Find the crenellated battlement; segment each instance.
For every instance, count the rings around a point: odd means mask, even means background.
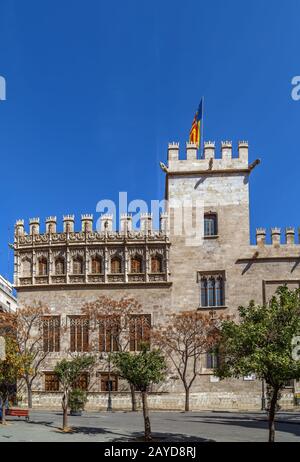
[[[266,228],[256,228],[256,245],[261,246],[271,246],[278,247],[282,245],[296,245],[300,246],[300,227],[298,230],[298,242],[296,242],[296,233],[294,227],[287,227],[283,230],[277,227],[269,229],[269,233]]]
[[[153,229],[153,217],[151,213],[142,213],[140,217],[140,224],[139,229],[133,230],[133,218],[131,214],[122,214],[120,218],[120,229],[116,231],[113,230],[113,224],[114,218],[112,214],[102,214],[97,221],[97,227],[94,221],[94,216],[91,214],[81,214],[81,230],[75,231],[75,215],[64,215],[62,222],[62,230],[57,232],[57,217],[53,216],[47,217],[42,227],[40,218],[32,218],[28,220],[28,226],[26,230],[25,221],[22,219],[17,220],[15,226],[15,237],[16,241],[20,237],[40,235],[82,235],[83,233],[102,236],[109,233],[111,237],[116,238],[127,233],[137,236],[147,234],[160,235],[165,234],[168,228],[167,224],[168,218],[167,213],[162,213],[160,217],[160,226],[158,230]]]
[[[179,159],[180,149],[179,143],[172,142],[168,146],[168,173],[201,172],[212,172],[236,170],[242,170],[250,172],[253,167],[248,165],[248,152],[249,146],[247,141],[239,141],[237,147],[237,155],[234,156],[233,142],[229,141],[222,141],[219,147],[220,157],[218,155],[216,143],[212,141],[204,141],[203,157],[199,158],[199,151],[196,145],[190,142],[186,143],[186,152],[185,159]]]

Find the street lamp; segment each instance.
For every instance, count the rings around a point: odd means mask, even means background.
[[[263,379],[262,381],[262,387],[261,404],[261,410],[264,411],[266,410],[266,405],[265,388],[265,383]]]
[[[111,362],[110,353],[108,356],[108,373],[109,371],[108,380],[108,399],[107,412],[112,412],[112,399],[111,395],[112,389],[111,370]]]
[[[111,370],[111,361],[110,354],[108,354],[108,359],[107,357],[108,363],[108,382],[107,380],[108,393],[107,412],[112,412],[112,393],[111,395],[112,389]],[[101,353],[99,358],[101,362],[103,359],[107,359],[105,358],[104,357],[102,353]]]

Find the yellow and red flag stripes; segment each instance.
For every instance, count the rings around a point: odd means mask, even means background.
[[[192,143],[196,144],[199,150],[201,143],[201,132],[203,120],[203,100],[202,98],[197,111],[194,118],[190,132],[189,141]]]

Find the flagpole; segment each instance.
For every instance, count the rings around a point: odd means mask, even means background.
[[[202,117],[201,134],[201,149],[200,158],[203,158],[204,156],[204,141],[203,137],[204,131],[204,99],[204,95],[202,98]]]

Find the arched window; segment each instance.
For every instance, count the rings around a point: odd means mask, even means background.
[[[224,306],[224,283],[222,275],[213,275],[209,276],[203,276],[201,279],[201,307],[205,308],[216,307],[220,307]]]
[[[26,257],[23,259],[22,260],[22,275],[25,276],[31,276],[32,272],[32,260],[30,258]]]
[[[162,273],[163,271],[162,260],[161,256],[156,255],[158,256],[153,256],[151,259],[151,273]]]
[[[46,258],[44,257],[43,257],[38,260],[38,274],[39,276],[43,276],[48,274],[48,262]]]
[[[102,261],[101,257],[97,256],[93,257],[92,256],[91,263],[91,270],[92,274],[100,274],[102,271]]]
[[[111,273],[116,274],[118,274],[122,272],[121,269],[121,259],[118,257],[113,257],[111,260]]]
[[[142,273],[142,258],[140,256],[136,256],[131,258],[131,273]]]
[[[208,301],[207,294],[207,280],[206,278],[202,278],[201,281],[201,306],[203,307],[207,307],[208,305],[207,299]]]
[[[83,259],[80,257],[75,257],[73,260],[73,274],[83,274]]]
[[[218,232],[217,227],[217,214],[215,213],[206,213],[204,216],[204,236],[206,237],[213,236],[217,236]]]
[[[65,274],[65,263],[64,259],[60,257],[61,258],[57,258],[55,262],[55,274],[57,275],[61,275]]]

